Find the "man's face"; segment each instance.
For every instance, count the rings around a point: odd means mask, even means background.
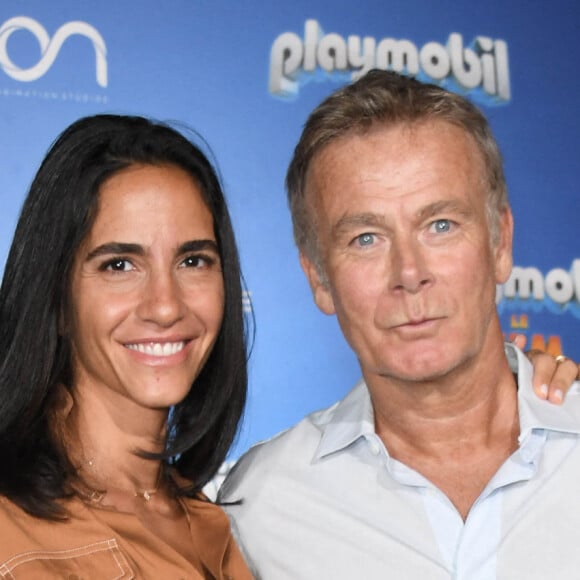
[[[321,264],[326,280],[322,281],[314,264],[302,254],[301,261],[310,282],[317,305],[324,313],[336,315],[346,338],[358,357],[367,383],[373,375],[406,381],[425,381],[444,376],[472,360],[499,336],[495,311],[495,284],[506,281],[511,268],[511,244],[512,222],[509,209],[501,217],[499,241],[493,246],[486,214],[486,185],[482,157],[471,137],[459,128],[440,120],[412,125],[402,125],[389,128],[378,126],[364,135],[349,135],[328,144],[312,160],[306,183],[307,200],[315,220]]]

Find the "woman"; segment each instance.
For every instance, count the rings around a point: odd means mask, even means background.
[[[208,501],[200,491],[220,467],[235,435],[246,398],[246,350],[238,253],[224,197],[215,171],[201,151],[174,129],[141,118],[103,115],[82,119],[68,128],[53,145],[39,169],[23,208],[6,266],[0,297],[0,577],[14,578],[250,578],[221,509]]]

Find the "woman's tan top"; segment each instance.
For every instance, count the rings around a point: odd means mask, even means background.
[[[138,518],[131,514],[91,506],[76,498],[65,503],[71,517],[63,523],[40,519],[29,515],[4,497],[0,497],[0,578],[21,579],[48,579],[88,580],[127,579],[131,578],[163,580],[184,579],[223,579],[248,580],[252,578],[232,537],[227,516],[219,507],[211,503],[192,499],[184,499],[183,504],[189,517],[192,541],[198,565],[194,565],[142,525]]]

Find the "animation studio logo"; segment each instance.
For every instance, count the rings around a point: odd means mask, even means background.
[[[450,33],[446,46],[437,42],[428,42],[420,48],[407,39],[382,38],[378,41],[374,38],[351,35],[346,39],[335,33],[325,34],[315,19],[306,20],[303,39],[293,32],[285,32],[276,38],[271,48],[269,92],[275,96],[288,97],[298,94],[300,83],[314,77],[317,70],[327,75],[350,73],[351,80],[355,80],[373,68],[396,71],[440,84],[448,82],[465,92],[473,92],[489,103],[507,102],[511,99],[507,42],[483,36],[477,36],[470,47],[465,47],[461,33]]]
[[[68,38],[74,35],[80,35],[89,39],[93,44],[95,55],[96,81],[100,87],[108,87],[107,50],[103,37],[95,28],[86,22],[78,21],[72,21],[62,25],[51,38],[44,27],[34,19],[24,16],[18,16],[5,21],[0,28],[0,68],[9,76],[17,81],[26,82],[36,81],[46,74],[53,65],[63,45]],[[8,53],[8,41],[12,34],[25,29],[37,39],[40,50],[40,58],[34,66],[27,68],[22,68],[13,62]]]

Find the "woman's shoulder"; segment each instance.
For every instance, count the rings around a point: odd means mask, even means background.
[[[2,540],[0,544],[0,565],[6,566],[7,562],[19,557],[21,554],[28,553],[43,549],[45,545],[43,538],[49,540],[51,536],[55,536],[55,530],[56,522],[35,517],[27,512],[11,500],[5,496],[0,496],[0,536]]]
[[[205,525],[213,523],[217,526],[222,527],[229,532],[229,521],[223,509],[217,504],[211,500],[204,494],[200,492],[193,497],[183,497],[179,499],[190,518],[198,519]]]
[[[11,528],[18,529],[21,527],[28,527],[39,521],[42,521],[28,513],[6,496],[0,494],[0,534],[5,537],[4,531]]]
[[[70,516],[62,520],[53,520],[36,517],[28,513],[5,496],[0,496],[0,573],[0,577],[46,578],[67,577],[80,569],[89,572],[87,577],[112,578],[132,577],[123,573],[131,572],[114,535],[103,534],[103,530],[91,517],[90,511],[83,508],[83,503],[75,499],[66,501],[64,505]]]
[[[29,513],[6,496],[0,496],[0,536],[4,539],[0,544],[0,558],[5,552],[5,547],[10,546],[12,550],[19,545],[32,547],[36,542],[40,546],[45,545],[45,540],[49,545],[54,536],[61,535],[56,530],[63,531],[70,529],[72,520],[70,516],[59,520],[37,517]],[[64,506],[68,510],[72,507],[72,512],[76,511],[73,502],[68,501]]]
[[[227,578],[234,578],[242,580],[249,580],[253,578],[235,541],[231,531],[229,519],[223,509],[205,496],[201,494],[193,498],[181,500],[188,514],[192,536],[196,540],[197,548],[202,559],[209,570],[213,571],[216,577],[222,575]]]
[[[229,530],[229,521],[221,507],[211,500],[208,497],[203,491],[189,492],[191,488],[191,481],[180,475],[175,469],[171,469],[169,475],[176,494],[183,508],[187,513],[190,520],[195,519],[200,521],[202,526],[214,523],[217,526],[223,528],[228,534]]]

